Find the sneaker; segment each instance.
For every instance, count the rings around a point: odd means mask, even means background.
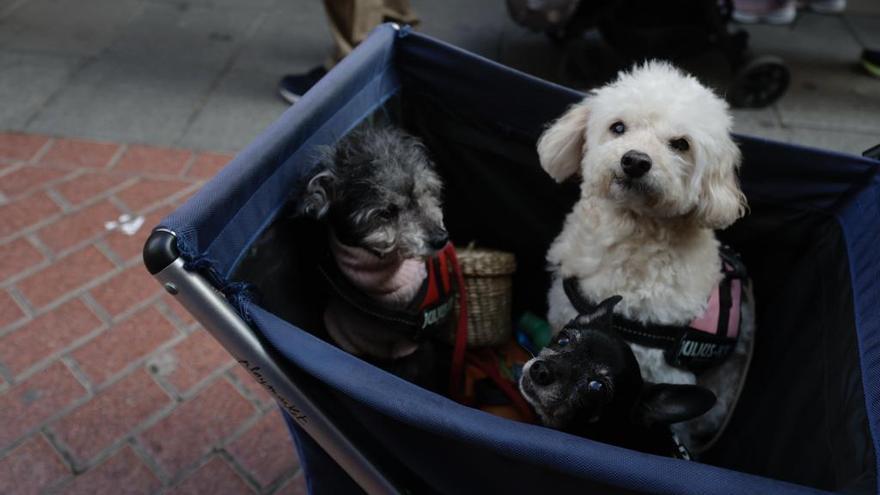
[[[809,9],[817,13],[824,14],[838,14],[844,12],[846,5],[846,0],[807,0],[807,5]]]
[[[747,24],[764,23],[778,25],[791,24],[795,19],[797,11],[795,0],[735,0],[732,16],[736,22]]]
[[[281,97],[290,104],[294,104],[313,86],[328,72],[323,66],[319,66],[304,74],[290,75],[285,75],[279,83],[278,89]]]
[[[872,50],[867,49],[863,50],[860,62],[863,68],[870,74],[876,77],[880,78],[880,50]]]

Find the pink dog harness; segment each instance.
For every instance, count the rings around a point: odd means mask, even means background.
[[[624,340],[644,346],[663,349],[666,360],[670,365],[696,372],[716,366],[725,360],[735,346],[739,335],[743,297],[743,285],[747,278],[745,267],[737,255],[725,245],[720,251],[723,277],[710,296],[705,313],[685,326],[646,324],[615,314],[613,326]],[[594,305],[582,296],[576,277],[564,279],[563,286],[568,297],[579,314],[594,311]]]

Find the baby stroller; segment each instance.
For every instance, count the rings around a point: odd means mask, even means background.
[[[587,29],[596,27],[602,38],[614,51],[614,72],[640,60],[658,58],[679,62],[707,51],[718,51],[729,65],[732,74],[724,92],[732,107],[757,108],[768,106],[780,98],[788,87],[790,76],[788,69],[781,59],[772,55],[755,56],[748,51],[748,33],[742,30],[730,31],[728,27],[733,9],[732,0],[677,0],[673,2],[662,2],[646,0],[507,0],[508,10],[516,22],[533,30],[545,32],[552,40],[561,45],[582,35]],[[588,57],[586,63],[596,63]]]
[[[752,273],[758,305],[758,340],[748,383],[726,434],[699,463],[634,452],[530,424],[513,422],[459,404],[400,379],[346,353],[310,334],[317,323],[315,286],[302,275],[301,254],[313,241],[281,215],[301,179],[315,164],[315,148],[335,141],[377,110],[420,137],[431,151],[446,183],[445,221],[456,245],[477,241],[480,245],[514,252],[520,264],[514,280],[514,308],[544,313],[548,282],[543,258],[577,192],[555,184],[539,167],[534,144],[544,125],[583,95],[504,67],[405,28],[384,24],[198,193],[158,225],[143,250],[146,267],[280,403],[292,427],[311,493],[656,493],[679,494],[877,492],[878,447],[880,438],[880,180],[877,160],[739,137],[745,159],[741,181],[752,205],[750,214],[720,236],[742,254]]]

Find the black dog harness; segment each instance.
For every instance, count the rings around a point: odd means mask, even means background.
[[[646,324],[614,314],[613,327],[627,342],[664,350],[665,358],[669,365],[697,372],[716,366],[725,360],[736,345],[741,321],[741,308],[744,301],[743,292],[747,277],[744,265],[736,253],[726,246],[720,249],[723,278],[710,297],[709,306],[705,314],[685,326]],[[582,294],[576,277],[568,277],[563,282],[565,293],[577,311],[582,314],[595,311],[596,305],[587,300]]]
[[[453,307],[456,284],[449,252],[453,248],[451,242],[435,255],[425,260],[427,276],[412,301],[402,309],[389,308],[376,301],[355,287],[341,271],[332,256],[328,256],[319,264],[318,269],[329,291],[357,310],[372,317],[388,323],[388,327],[407,334],[417,342],[436,335],[442,330],[448,330],[448,323]]]

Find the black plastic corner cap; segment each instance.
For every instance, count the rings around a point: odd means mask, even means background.
[[[163,230],[154,230],[149,237],[146,242],[143,249],[143,257],[144,263],[149,272],[153,275],[157,274],[175,261],[179,256],[179,252],[176,243],[176,237],[173,233]]]

